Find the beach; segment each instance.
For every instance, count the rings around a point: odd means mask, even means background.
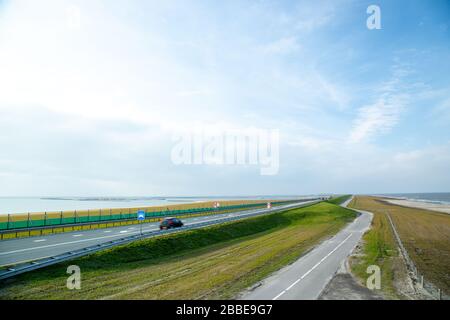
[[[420,201],[409,200],[399,199],[392,199],[384,198],[383,200],[393,204],[409,207],[424,209],[435,211],[442,212],[449,214],[450,214],[450,204],[445,204],[435,203]]]

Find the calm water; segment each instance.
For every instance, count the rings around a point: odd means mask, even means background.
[[[184,203],[198,201],[198,199],[168,199],[164,198],[146,199],[119,198],[111,199],[102,199],[70,198],[39,198],[17,197],[2,197],[0,200],[0,214],[11,213],[17,213],[36,212],[70,210],[96,209],[119,208],[137,207],[163,205],[167,204]]]
[[[90,209],[125,208],[166,205],[171,204],[190,203],[198,201],[205,201],[217,199],[280,199],[291,198],[294,196],[262,196],[260,197],[154,197],[142,198],[122,197],[100,198],[84,198],[80,197],[62,198],[45,198],[23,197],[0,197],[0,214],[33,212],[77,210]],[[297,196],[294,198],[302,198]]]
[[[450,204],[450,192],[446,193],[409,193],[387,194],[382,194],[382,195],[391,197],[395,197],[405,199],[426,202],[435,203]]]

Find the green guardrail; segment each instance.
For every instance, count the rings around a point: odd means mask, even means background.
[[[8,215],[8,221],[0,222],[0,230],[13,230],[31,228],[53,226],[97,222],[119,221],[124,220],[137,219],[137,212],[129,213],[131,212],[115,214],[95,215],[85,215],[79,216],[75,213],[74,217],[64,217],[64,212],[61,212],[59,218],[47,218],[47,213],[44,213],[44,219],[32,219],[32,215],[28,214],[28,219],[25,220],[11,221],[11,215]],[[228,210],[254,208],[265,206],[267,202],[262,203],[256,203],[225,206],[221,206],[217,208],[210,207],[202,208],[196,208],[180,210],[170,210],[150,212],[146,212],[146,218],[153,218],[191,214],[196,214],[206,212],[216,211],[218,212]],[[295,200],[291,201],[282,201],[270,202],[274,205],[285,204],[295,202]],[[54,216],[55,212],[51,212],[52,216]]]

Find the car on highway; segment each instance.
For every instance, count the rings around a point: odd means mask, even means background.
[[[169,217],[171,218],[166,218],[161,221],[159,229],[161,230],[173,228],[181,227],[184,225],[182,221],[180,220],[181,219]]]

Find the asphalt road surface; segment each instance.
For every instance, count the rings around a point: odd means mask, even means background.
[[[341,264],[350,254],[359,241],[362,235],[370,226],[372,218],[372,214],[364,211],[358,211],[362,214],[332,238],[324,242],[292,264],[280,270],[264,280],[253,290],[243,295],[241,299],[250,300],[310,300],[317,299],[328,283],[338,270]],[[343,204],[345,207],[350,201],[350,199]]]
[[[76,250],[132,235],[140,234],[140,226],[136,225],[130,225],[128,226],[116,227],[104,229],[100,229],[77,231],[34,237],[6,240],[0,241],[0,266],[10,265],[28,262]],[[246,215],[257,212],[266,213],[269,209],[255,209],[238,212],[196,217],[183,219],[185,226],[201,222],[219,220],[225,217],[240,217],[245,218]],[[159,222],[153,223],[146,223],[142,225],[142,231],[145,232],[159,230]],[[275,207],[274,209],[296,207],[313,203],[314,201],[304,201],[304,202]]]

